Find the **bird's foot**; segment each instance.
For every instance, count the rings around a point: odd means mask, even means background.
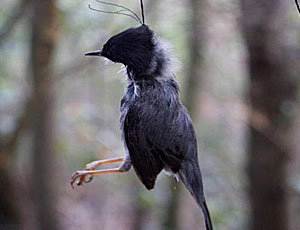
[[[77,186],[81,186],[84,183],[88,183],[92,181],[93,177],[88,170],[81,170],[77,171],[73,174],[71,178],[71,183],[70,181],[72,188],[74,188],[74,184],[75,182]]]
[[[85,166],[85,170],[76,171],[72,176],[71,179],[71,185],[74,189],[74,184],[76,181],[76,185],[79,186],[83,184],[84,183],[88,183],[92,181],[93,177],[93,175],[98,174],[113,173],[118,172],[122,172],[125,170],[120,170],[119,168],[115,169],[95,170],[94,169],[99,166],[103,164],[111,163],[116,162],[120,162],[124,161],[124,157],[116,157],[118,158],[113,158],[109,159],[94,161],[90,163]]]
[[[100,161],[94,161],[88,164],[86,164],[85,169],[86,171],[90,171],[95,169],[99,164]],[[83,182],[88,183],[92,181],[93,179],[93,175],[89,174],[91,175],[88,175],[88,179],[85,177],[83,181]]]

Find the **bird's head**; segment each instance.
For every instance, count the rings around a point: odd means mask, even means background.
[[[151,68],[151,64],[155,55],[154,56],[155,48],[154,36],[153,31],[146,25],[144,24],[135,28],[130,28],[126,30],[111,37],[103,46],[102,50],[95,51],[89,52],[84,55],[89,56],[101,56],[106,58],[114,62],[121,63],[125,65],[129,71],[139,75],[144,74]]]

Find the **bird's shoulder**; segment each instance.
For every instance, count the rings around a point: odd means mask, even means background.
[[[125,121],[126,117],[130,118],[129,120],[139,126],[141,130],[151,136],[161,139],[161,136],[174,135],[171,139],[178,138],[183,138],[187,136],[194,138],[194,130],[191,119],[187,111],[180,101],[178,94],[178,87],[176,81],[170,81],[164,84],[148,84],[146,83],[138,85],[132,84],[128,86],[127,90],[122,99],[121,104],[121,114],[123,122]]]
[[[163,89],[155,89],[148,95],[142,95],[129,105],[124,116],[124,121],[126,126],[130,126],[130,129],[134,129],[138,133],[141,138],[145,138],[148,143],[165,152],[170,151],[168,152],[174,151],[178,155],[182,151],[184,152],[189,145],[193,145],[196,146],[196,140],[195,133],[190,116],[185,108],[179,100],[177,93]]]

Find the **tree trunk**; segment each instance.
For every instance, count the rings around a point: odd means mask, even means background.
[[[242,6],[242,24],[249,54],[249,69],[250,73],[249,94],[251,105],[249,116],[250,131],[249,136],[248,157],[249,197],[251,206],[250,229],[255,230],[288,230],[286,170],[287,160],[291,150],[290,135],[291,129],[293,125],[294,114],[292,109],[295,105],[296,89],[295,87],[296,83],[289,70],[289,59],[284,38],[286,26],[285,25],[285,18],[286,12],[284,0],[267,0],[263,1],[255,0],[241,0]]]
[[[56,213],[56,187],[54,181],[54,166],[55,156],[53,150],[53,109],[54,97],[52,88],[54,83],[51,79],[53,70],[52,63],[53,52],[56,39],[56,13],[55,0],[47,0],[43,1],[35,0],[33,10],[32,32],[31,49],[31,65],[33,74],[33,78],[35,86],[36,95],[38,96],[35,120],[33,124],[33,176],[35,204],[37,209],[37,214],[38,228],[44,230],[54,230],[58,229],[58,223]]]
[[[188,39],[189,49],[189,62],[186,69],[187,74],[183,100],[184,100],[184,104],[189,112],[192,118],[196,119],[199,106],[199,101],[198,101],[201,89],[202,76],[203,70],[203,49],[204,48],[203,43],[204,39],[203,15],[205,4],[205,0],[190,0],[190,6],[192,14]]]
[[[11,229],[16,230],[20,228],[19,224],[20,224],[19,214],[16,202],[15,192],[13,182],[14,182],[13,178],[11,178],[10,170],[8,170],[6,162],[0,162],[1,165],[0,170],[0,188],[1,186],[0,193],[0,229]]]

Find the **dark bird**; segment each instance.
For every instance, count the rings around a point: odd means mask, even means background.
[[[131,28],[111,37],[104,45],[102,50],[90,52],[84,55],[104,57],[114,62],[121,63],[125,66],[128,78],[128,85],[121,101],[121,114],[120,123],[126,150],[124,157],[96,161],[87,165],[85,170],[74,172],[70,183],[80,185],[84,182],[90,182],[93,175],[98,174],[122,172],[127,172],[132,165],[139,179],[148,190],[153,189],[158,175],[163,169],[181,179],[202,210],[205,218],[206,230],[212,230],[212,223],[204,194],[201,174],[198,162],[196,135],[189,115],[180,101],[178,93],[179,89],[173,73],[170,70],[170,59],[162,43],[148,26],[143,23],[139,27]],[[99,170],[93,170],[99,165],[112,162],[122,162],[119,168]]]

